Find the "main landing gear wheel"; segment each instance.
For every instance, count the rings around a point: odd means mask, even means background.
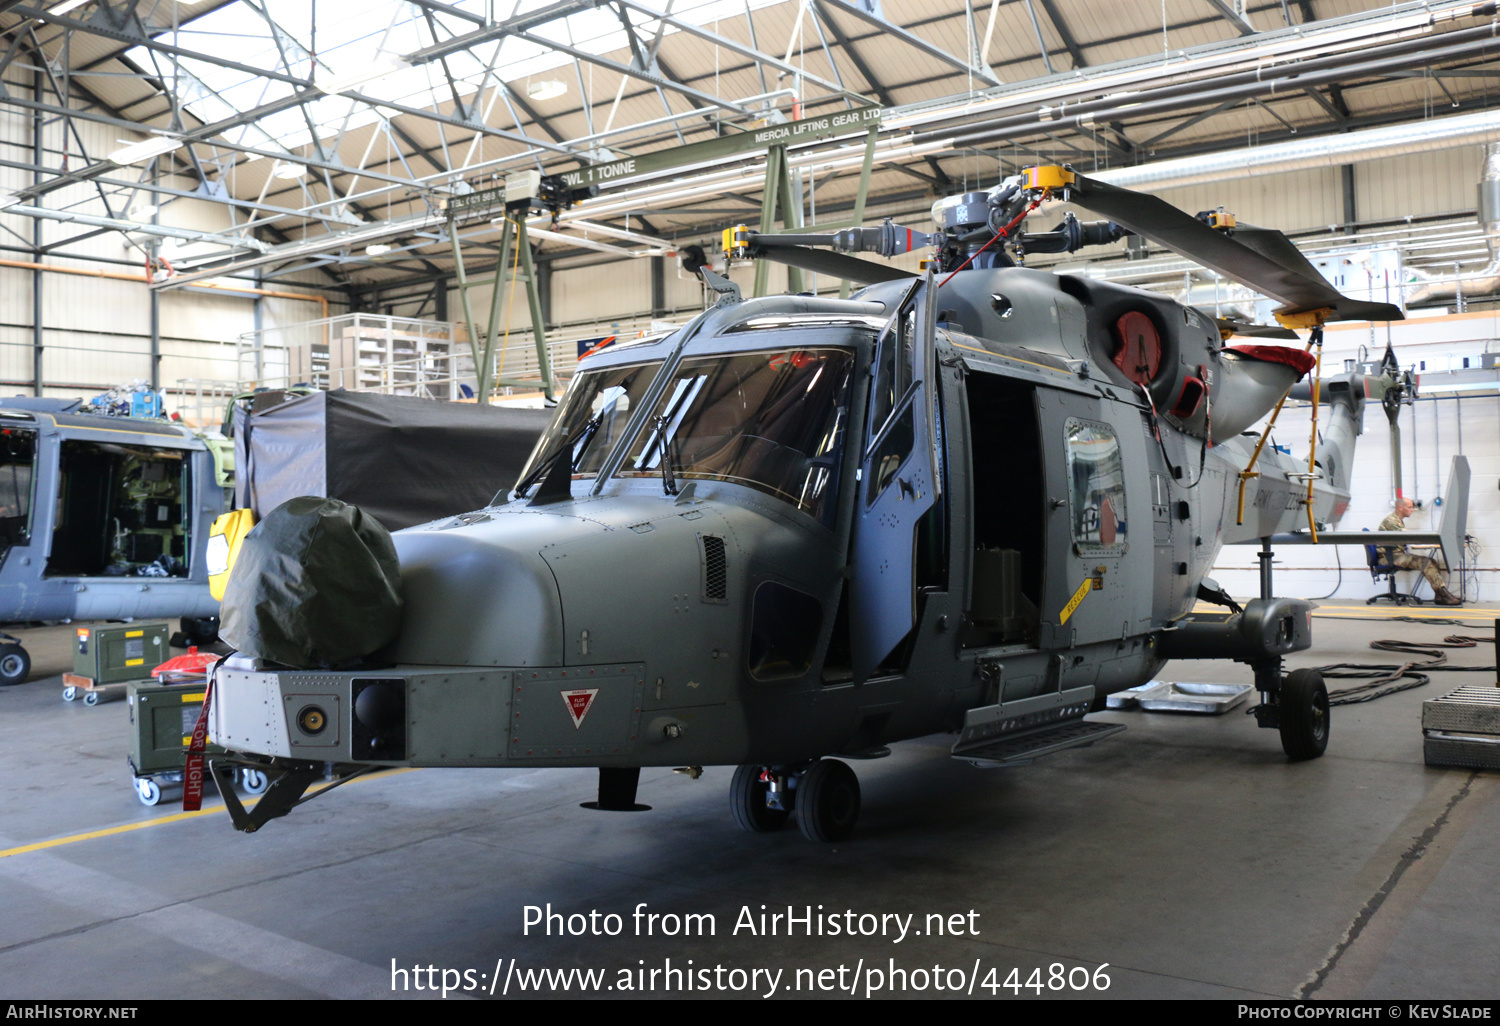
[[[13,643],[0,644],[0,686],[9,686],[24,683],[29,675],[31,666],[30,656],[21,645]]]
[[[852,834],[860,810],[860,789],[856,775],[848,765],[838,760],[824,759],[816,762],[803,774],[797,788],[796,810],[799,829],[810,840],[824,842],[842,841]]]
[[[1314,669],[1299,669],[1291,672],[1282,681],[1278,702],[1280,736],[1285,753],[1291,760],[1305,760],[1322,756],[1327,746],[1330,729],[1330,713],[1327,689],[1321,675]]]
[[[761,780],[762,767],[747,765],[738,766],[731,783],[730,794],[731,808],[736,821],[743,829],[753,832],[771,832],[782,828],[790,816],[790,810],[770,808],[765,801],[769,791],[769,784]],[[790,797],[789,792],[783,792],[783,801]]]

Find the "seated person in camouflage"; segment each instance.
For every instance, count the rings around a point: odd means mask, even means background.
[[[1436,605],[1454,606],[1461,605],[1461,600],[1446,589],[1446,576],[1431,557],[1411,555],[1405,546],[1385,547],[1386,563],[1399,569],[1420,571],[1433,588]],[[1403,497],[1397,500],[1394,511],[1379,524],[1379,531],[1405,531],[1404,520],[1414,511],[1414,504],[1410,499]]]

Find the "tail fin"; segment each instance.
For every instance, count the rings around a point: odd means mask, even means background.
[[[1441,523],[1437,529],[1449,568],[1455,567],[1463,546],[1467,525],[1468,501],[1470,478],[1470,469],[1466,456],[1454,455],[1451,460],[1447,486],[1443,502]]]

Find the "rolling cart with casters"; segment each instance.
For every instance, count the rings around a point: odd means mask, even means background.
[[[126,698],[127,682],[107,683],[100,683],[91,678],[72,673],[63,673],[63,681],[62,698],[66,701],[82,700],[85,704],[91,706],[120,700]]]
[[[161,801],[164,789],[179,786],[183,783],[185,754],[200,712],[205,693],[205,683],[202,679],[185,683],[132,682],[126,685],[132,726],[132,746],[129,760],[137,798],[143,805],[154,806]],[[263,794],[269,783],[266,773],[252,768],[243,768],[235,775],[238,786],[251,795]],[[207,748],[208,754],[220,754],[224,750],[210,743]]]

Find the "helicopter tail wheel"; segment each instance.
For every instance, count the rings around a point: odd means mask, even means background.
[[[763,766],[742,765],[737,768],[731,783],[730,794],[731,808],[736,821],[743,829],[753,832],[770,832],[783,828],[790,815],[790,810],[773,808],[766,803],[770,785],[762,779]]]
[[[796,811],[800,830],[811,841],[834,842],[846,839],[852,834],[860,809],[860,789],[856,775],[848,765],[838,760],[823,759],[816,762],[804,773],[797,787]]]
[[[1327,690],[1322,676],[1314,669],[1299,669],[1291,672],[1282,681],[1278,703],[1280,735],[1285,754],[1292,760],[1305,760],[1322,756],[1327,746],[1330,728],[1330,710]]]
[[[30,656],[21,645],[12,643],[0,644],[0,686],[17,685],[25,682],[30,673],[31,663]]]

